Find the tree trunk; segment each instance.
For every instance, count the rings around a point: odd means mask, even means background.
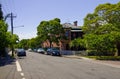
[[[52,41],[48,41],[50,42],[50,49],[52,46]]]
[[[120,55],[120,42],[117,42],[117,48],[118,52],[117,53],[119,57]]]

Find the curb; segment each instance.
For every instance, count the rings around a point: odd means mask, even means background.
[[[102,60],[101,62],[101,60],[97,60],[84,57],[78,56],[64,56],[62,57],[67,58],[80,59],[84,59],[85,60],[94,62],[94,63],[106,65],[111,67],[120,68],[120,62],[119,61],[114,63],[111,63],[115,61],[108,61],[110,62]],[[119,64],[118,65],[118,63],[119,63]]]

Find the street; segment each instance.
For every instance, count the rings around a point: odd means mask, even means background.
[[[29,52],[27,52],[27,56],[25,57],[19,57],[15,60],[17,61],[12,63],[14,64],[11,64],[5,65],[6,69],[4,69],[4,66],[0,67],[0,79],[120,79],[120,68],[111,67],[106,65],[97,63],[92,61],[81,59],[75,59],[60,57],[45,55],[37,53]],[[7,71],[7,75],[5,77],[4,73],[6,73]]]

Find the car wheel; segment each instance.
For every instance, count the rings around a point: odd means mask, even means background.
[[[53,53],[51,53],[51,56],[53,56]]]

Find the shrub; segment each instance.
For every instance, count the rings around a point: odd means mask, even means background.
[[[120,60],[120,56],[99,56],[95,58],[98,60]]]
[[[97,51],[95,50],[87,50],[86,52],[88,56],[96,56],[97,55]]]

